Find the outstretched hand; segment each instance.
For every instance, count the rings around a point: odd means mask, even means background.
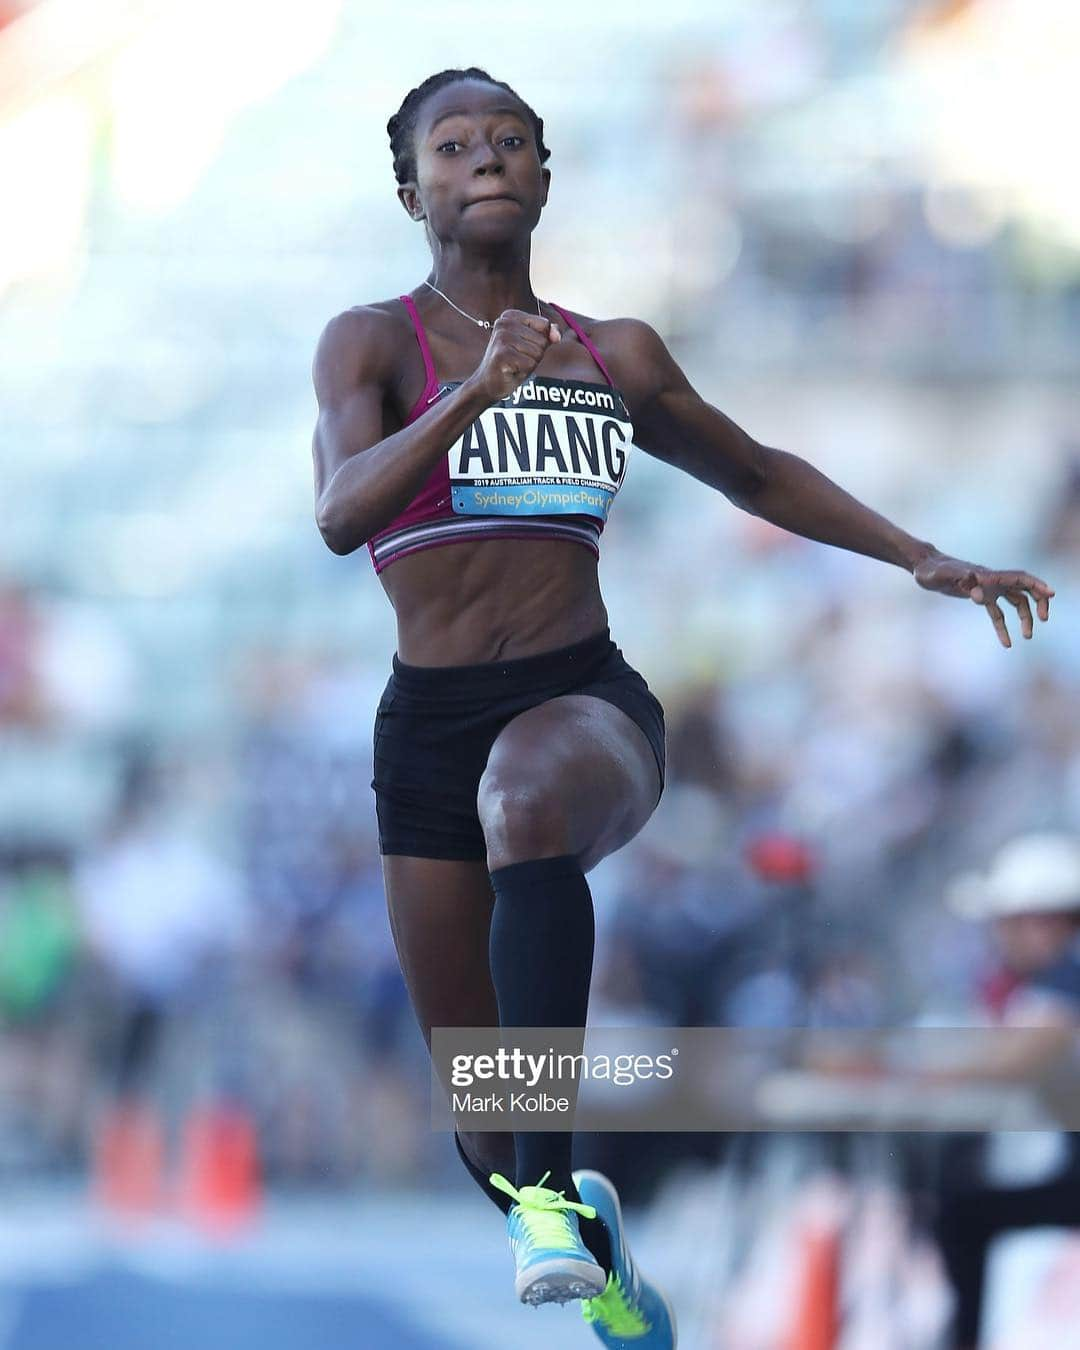
[[[919,585],[926,589],[972,600],[986,609],[1003,646],[1009,648],[1012,644],[998,599],[1003,597],[1017,608],[1020,619],[1022,637],[1032,638],[1034,623],[1028,595],[1035,601],[1039,619],[1044,622],[1049,618],[1049,600],[1056,592],[1045,582],[1025,571],[997,571],[934,552],[921,561],[914,569],[914,576]]]

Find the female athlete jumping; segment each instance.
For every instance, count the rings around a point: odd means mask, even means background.
[[[537,298],[530,277],[531,236],[547,202],[550,180],[542,119],[508,86],[476,68],[441,71],[411,91],[388,124],[399,199],[412,220],[423,223],[434,261],[427,280],[407,295],[349,309],[328,321],[312,369],[319,409],[313,447],[317,524],[329,548],[345,556],[365,543],[397,616],[397,650],[376,717],[373,779],[390,923],[412,1004],[429,1045],[432,1026],[585,1027],[595,921],[585,873],[639,832],[659,801],[664,777],[664,712],[612,641],[597,576],[598,540],[621,482],[630,443],[723,492],[734,504],[795,533],[904,567],[922,587],[984,605],[1004,646],[1011,645],[999,599],[1015,604],[1025,638],[1033,633],[1031,598],[1046,621],[1052,588],[1024,571],[998,572],[941,554],[865,507],[799,457],[757,442],[697,394],[652,327],[634,318],[595,320]],[[604,1345],[670,1350],[676,1335],[671,1305],[630,1259],[614,1187],[598,1173],[572,1172],[569,1133],[455,1133],[456,1146],[470,1174],[507,1216],[519,1297],[527,1304],[581,1298],[583,1312]]]

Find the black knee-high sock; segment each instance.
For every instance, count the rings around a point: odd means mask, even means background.
[[[573,854],[509,864],[490,873],[496,899],[491,922],[490,961],[501,1026],[585,1027],[593,961],[595,930],[592,897],[582,869]],[[544,1186],[565,1191],[567,1200],[580,1200],[572,1178],[572,1134],[568,1132],[522,1132],[515,1133],[516,1185],[536,1185],[545,1172],[551,1172]],[[579,1225],[583,1240],[606,1271],[610,1271],[610,1245],[601,1221],[582,1218]]]

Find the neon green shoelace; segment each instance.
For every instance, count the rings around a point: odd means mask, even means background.
[[[499,1173],[491,1173],[488,1180],[496,1188],[511,1196],[520,1207],[522,1220],[527,1236],[535,1246],[557,1248],[563,1245],[571,1234],[566,1216],[567,1211],[573,1211],[587,1218],[596,1218],[594,1206],[566,1200],[563,1192],[544,1187],[543,1183],[551,1173],[547,1171],[536,1186],[524,1186],[519,1189]]]
[[[611,1272],[605,1289],[602,1294],[582,1301],[582,1315],[586,1322],[599,1322],[615,1335],[642,1335],[651,1329],[651,1325],[638,1310],[631,1305],[619,1279],[615,1272]]]

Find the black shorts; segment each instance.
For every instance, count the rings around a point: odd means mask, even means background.
[[[434,858],[478,860],[486,859],[486,847],[477,810],[478,785],[494,741],[505,725],[519,713],[555,697],[575,693],[595,695],[624,710],[647,735],[659,769],[662,795],[665,769],[664,711],[642,676],[627,663],[606,628],[581,642],[527,657],[462,666],[429,667],[406,665],[393,656],[393,671],[379,703],[375,721],[373,759],[380,853]]]

